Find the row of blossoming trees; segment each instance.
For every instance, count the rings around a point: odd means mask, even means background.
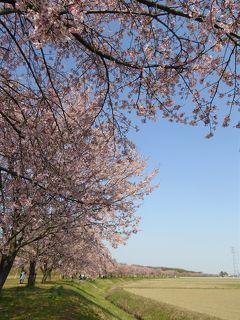
[[[1,225],[1,280],[3,284],[11,268],[15,257],[22,251],[28,251],[34,266],[37,257],[56,256],[57,254],[74,268],[83,253],[93,255],[104,255],[105,251],[102,245],[102,240],[107,240],[114,246],[128,238],[132,232],[136,232],[138,219],[134,214],[137,205],[135,201],[141,199],[147,193],[151,191],[150,182],[153,174],[143,175],[144,163],[137,154],[132,144],[122,149],[120,142],[115,141],[107,125],[101,124],[101,128],[89,124],[92,119],[85,100],[84,106],[79,104],[84,100],[76,97],[75,104],[71,105],[75,99],[73,97],[64,108],[66,114],[64,118],[56,116],[52,117],[51,113],[41,105],[30,113],[27,105],[21,107],[20,112],[26,111],[27,121],[20,126],[23,137],[19,137],[10,125],[2,124],[1,150],[5,151],[1,159],[1,185],[2,202]],[[14,112],[21,120],[21,115]]]
[[[127,140],[126,135],[132,124],[127,115],[133,109],[142,120],[155,119],[159,115],[169,120],[194,125],[202,123],[209,128],[207,137],[211,137],[219,122],[225,127],[231,123],[239,129],[240,123],[234,120],[239,103],[239,0],[200,1],[116,0],[95,0],[91,1],[73,0],[2,0],[0,6],[0,216],[0,289],[4,283],[17,256],[29,256],[33,270],[37,260],[46,265],[45,259],[59,257],[60,264],[73,267],[99,253],[97,260],[108,256],[102,241],[108,241],[113,245],[123,242],[137,229],[138,219],[135,215],[135,210],[143,196],[151,191],[150,182],[154,174],[144,175],[145,162],[138,155],[133,144]]]
[[[107,271],[106,269],[106,274],[107,276],[116,277],[159,277],[163,278],[167,277],[188,276],[205,276],[208,274],[204,274],[201,272],[195,272],[182,269],[161,267],[153,267],[137,265],[131,265],[120,263],[113,262],[111,269],[110,266]]]

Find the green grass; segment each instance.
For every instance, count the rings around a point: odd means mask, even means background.
[[[45,285],[41,285],[38,281],[36,289],[29,289],[23,286],[18,285],[18,280],[11,276],[8,280],[0,296],[0,320],[73,320],[77,319],[92,320],[100,319],[105,320],[117,319],[118,320],[131,320],[136,319],[111,303],[104,298],[105,291],[114,285],[122,282],[117,280],[112,281],[108,280],[84,281],[80,283],[69,281],[54,281]]]
[[[60,280],[56,274],[53,281],[44,285],[40,285],[40,277],[37,278],[37,287],[32,290],[18,284],[18,280],[12,272],[0,296],[0,320],[73,320],[77,319],[86,320],[132,320],[136,319],[143,320],[203,320],[224,319],[239,320],[240,309],[239,304],[240,280],[234,279],[195,278],[169,279],[158,279],[144,280],[123,278],[113,279],[99,279],[92,281],[83,281],[77,282]],[[205,307],[209,306],[220,313],[210,317],[211,312]],[[219,305],[219,294],[223,299]],[[185,304],[180,304],[183,300]]]
[[[93,308],[86,299],[85,300],[76,293],[61,286],[56,286],[49,289],[38,288],[34,290],[17,288],[10,289],[6,289],[0,301],[0,308],[1,320],[7,320],[11,319],[18,320],[22,319],[26,320],[39,319],[46,319],[50,320],[55,319],[65,319],[63,320],[71,319],[71,320],[83,318],[87,320],[94,320],[99,319],[99,310]]]

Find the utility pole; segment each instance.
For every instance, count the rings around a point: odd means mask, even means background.
[[[232,256],[233,260],[233,265],[234,277],[239,277],[240,273],[239,272],[239,257],[238,252],[235,247],[231,247]]]

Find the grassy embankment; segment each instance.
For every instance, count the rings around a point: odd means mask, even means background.
[[[152,320],[212,320],[216,318],[179,308],[165,303],[159,302],[127,292],[123,287],[134,288],[141,286],[142,281],[133,281],[133,279],[100,279],[93,281],[82,281],[81,283],[55,280],[42,286],[38,281],[36,289],[28,289],[23,287],[19,287],[18,280],[12,276],[8,281],[0,297],[0,319],[3,320],[54,320],[73,320],[77,319],[92,320],[100,319],[105,320],[115,319],[120,320],[131,320],[135,319]]]
[[[92,320],[100,319],[105,320],[115,319],[122,320],[132,320],[136,318],[128,314],[104,298],[105,292],[116,283],[122,282],[116,279],[112,281],[108,280],[84,281],[77,283],[69,281],[60,281],[56,279],[50,283],[41,285],[38,280],[36,289],[29,289],[18,284],[18,280],[13,277],[9,278],[0,296],[0,320],[73,320],[77,319]]]

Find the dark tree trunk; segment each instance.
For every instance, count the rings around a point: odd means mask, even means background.
[[[13,255],[4,255],[4,253],[1,257],[0,266],[0,290],[1,290],[9,274],[13,264],[14,260],[16,256],[16,253],[11,254]]]
[[[48,272],[46,271],[44,271],[41,283],[44,283],[42,284],[46,283],[46,282],[48,278]]]
[[[51,281],[51,271],[53,270],[47,269],[46,269],[42,271],[43,273],[42,281],[40,282],[45,283],[46,283],[47,280]]]
[[[29,273],[27,287],[33,288],[34,286],[35,288],[36,272],[36,259],[32,258],[31,260],[30,258]]]
[[[51,267],[53,266],[49,266],[47,262],[44,262],[41,268],[42,273],[43,275],[41,283],[46,283],[47,280],[51,281],[51,273],[53,268]]]

